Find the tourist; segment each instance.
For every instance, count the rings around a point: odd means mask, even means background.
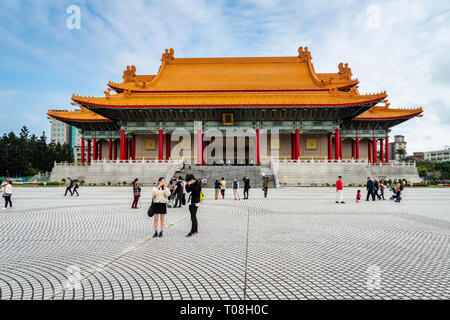
[[[182,203],[183,191],[183,180],[181,176],[179,176],[176,184],[174,190],[176,196],[175,205],[174,207],[177,208],[181,207]]]
[[[359,203],[361,199],[361,190],[357,190],[356,199],[356,203]]]
[[[366,201],[369,201],[369,197],[372,197],[372,200],[375,201],[374,184],[374,183],[369,176],[367,179],[367,194]]]
[[[381,179],[380,182],[380,199],[381,197],[384,201],[385,200],[384,193],[384,191],[386,187],[384,179]]]
[[[270,180],[270,177],[269,176],[265,176],[263,183],[263,185],[264,197],[267,198],[268,189]]]
[[[221,184],[218,178],[217,178],[215,182],[215,200],[219,200],[219,196],[221,188]]]
[[[3,209],[7,209],[8,203],[12,209],[11,195],[12,197],[12,181],[11,179],[7,179],[6,182],[7,183],[3,191],[3,196],[5,200],[5,205]]]
[[[132,184],[133,188],[134,202],[133,200],[132,207],[130,208],[134,209],[138,209],[137,207],[138,203],[141,193],[141,188],[137,177],[133,182]]]
[[[244,183],[244,199],[248,199],[248,197],[249,189],[251,188],[250,183],[250,179],[248,177],[244,177],[243,179]]]
[[[158,185],[153,188],[152,196],[153,194],[154,229],[154,233],[153,238],[158,237],[163,237],[164,226],[165,222],[165,216],[167,212],[167,203],[169,199],[170,192],[163,177],[158,179]],[[158,234],[158,220],[160,220],[160,230]]]
[[[232,186],[233,192],[234,200],[240,200],[239,191],[239,183],[236,177],[233,180]]]
[[[402,188],[401,184],[402,185],[400,181],[398,181],[395,188],[396,195],[395,199],[396,198],[395,202],[400,202],[401,198],[401,196],[400,198]]]
[[[187,236],[190,237],[198,233],[198,227],[197,216],[198,207],[200,202],[202,186],[201,187],[201,182],[195,179],[194,175],[188,174],[186,177],[186,191],[191,193],[189,197],[190,204],[189,206],[189,210],[191,217],[192,227],[191,225],[191,230]]]
[[[78,181],[76,179],[73,183],[73,189],[72,196],[75,192],[77,195],[78,197],[79,195],[79,194],[77,190],[79,187]]]
[[[381,196],[378,193],[379,187],[380,189],[379,183],[376,177],[374,180],[374,191],[373,191],[375,196],[379,199],[377,200],[381,200]]]
[[[37,188],[37,182],[36,178],[33,182],[33,187],[36,188]]]
[[[73,192],[71,191],[73,184],[72,180],[68,176],[66,183],[66,190],[64,196],[68,195],[67,194],[68,191],[72,197],[73,196]]]
[[[343,199],[343,187],[342,176],[339,176],[337,181],[336,182],[336,203],[345,203]]]
[[[224,199],[226,187],[226,182],[224,178],[225,177],[222,177],[221,182],[221,189],[222,199]]]

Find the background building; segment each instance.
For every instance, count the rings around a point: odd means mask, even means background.
[[[50,140],[55,143],[60,144],[65,144],[65,143],[70,145],[74,153],[74,161],[77,162],[81,161],[81,136],[82,138],[81,130],[71,125],[58,120],[53,118],[50,118],[51,129]]]
[[[424,152],[424,158],[425,160],[441,162],[446,161],[450,161],[450,148],[447,148],[443,150]]]
[[[389,146],[390,152],[389,152],[391,161],[392,160],[396,160],[397,161],[404,160],[406,157],[406,146],[407,144],[403,135],[395,135],[394,138],[394,142],[390,143]],[[399,155],[396,151],[400,149],[404,149],[404,155]]]

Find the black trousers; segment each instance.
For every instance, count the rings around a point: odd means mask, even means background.
[[[264,197],[267,197],[268,187],[264,187],[263,190],[264,188]]]
[[[249,189],[244,188],[243,195],[244,195],[244,199],[248,199],[248,195]]]
[[[223,197],[225,196],[225,189],[221,189],[222,198]]]
[[[177,192],[176,194],[176,198],[174,207],[181,207],[183,201],[182,200],[183,196],[183,192]]]
[[[194,205],[190,204],[192,205],[189,205],[189,209],[191,216],[192,227],[191,228],[191,233],[196,232],[198,232],[198,228],[197,215],[198,206]]]
[[[66,187],[66,190],[64,196],[68,195],[67,194],[68,191],[72,196],[73,194],[70,187]]]
[[[76,193],[78,197],[79,195],[79,194],[76,188],[74,188],[72,194],[72,196],[75,192]]]
[[[366,201],[369,201],[369,197],[371,196],[373,201],[375,201],[375,190],[371,189],[367,191],[367,194]]]
[[[6,209],[9,202],[10,206],[11,207],[12,207],[11,196],[4,196],[5,200],[5,207]]]

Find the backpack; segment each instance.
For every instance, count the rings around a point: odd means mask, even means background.
[[[202,190],[200,193],[200,197],[199,201],[200,203],[204,200],[204,196]]]

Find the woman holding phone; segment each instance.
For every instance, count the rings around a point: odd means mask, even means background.
[[[165,219],[165,216],[167,212],[167,204],[170,195],[170,191],[166,184],[165,180],[162,176],[161,178],[159,178],[157,186],[153,190],[152,195],[153,195],[154,229],[154,233],[153,238],[158,237],[162,237],[163,235]],[[158,220],[160,220],[160,230],[158,234]]]

